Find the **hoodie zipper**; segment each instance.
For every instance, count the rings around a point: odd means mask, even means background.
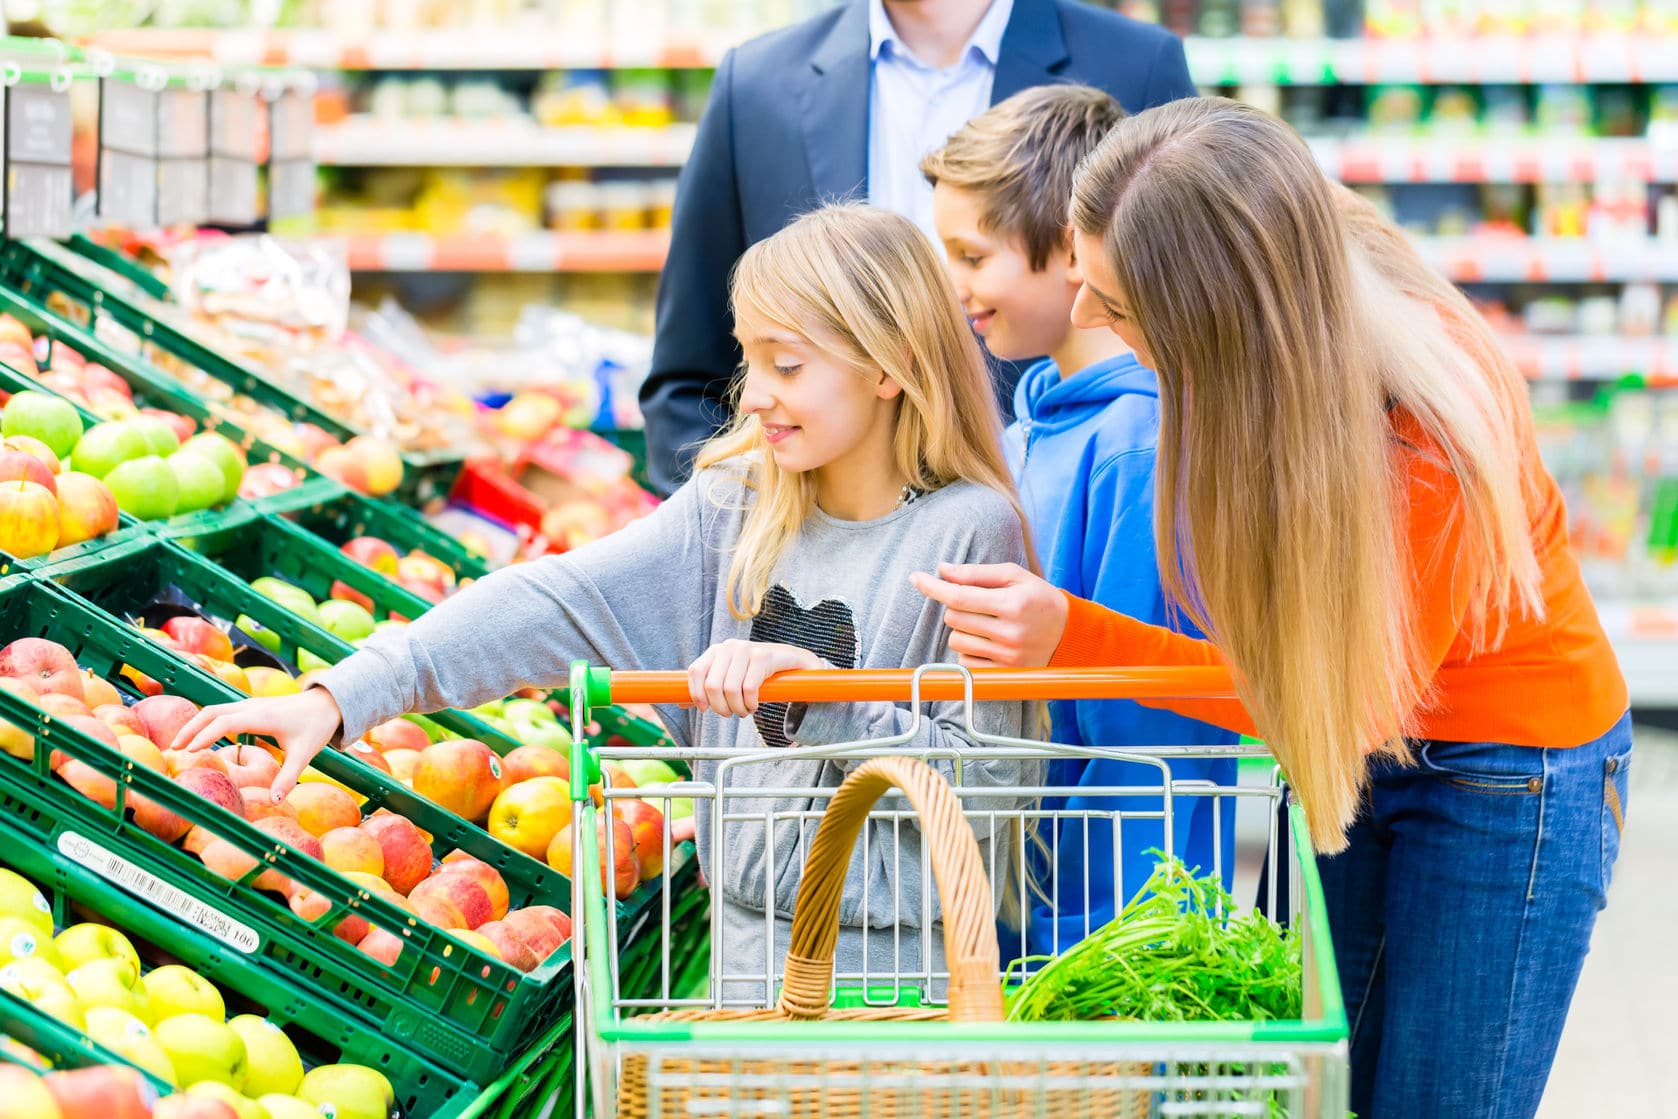
[[[1032,425],[1029,417],[1021,417],[1023,445],[1022,449],[1021,472],[1022,476],[1029,459],[1029,455],[1031,444]]]

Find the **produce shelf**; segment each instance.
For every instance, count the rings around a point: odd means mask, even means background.
[[[491,570],[485,560],[460,544],[455,538],[430,524],[408,507],[374,499],[339,486],[332,490],[317,488],[288,491],[253,503],[260,511],[276,514],[337,547],[358,536],[373,536],[385,540],[403,554],[418,549],[449,566],[458,580],[477,579]]]
[[[562,947],[528,975],[479,953],[226,811],[9,693],[0,693],[0,716],[36,734],[34,761],[0,754],[0,815],[49,849],[99,856],[130,892],[176,916],[186,915],[230,951],[261,960],[263,967],[308,976],[324,1002],[375,1023],[386,1038],[468,1079],[486,1083],[505,1070],[507,1057],[552,1022],[571,990],[569,946]],[[161,683],[166,691],[206,705],[239,698],[234,690],[65,590],[37,580],[0,587],[0,642],[24,636],[46,637],[68,647],[81,665],[134,693],[119,671],[125,664]],[[513,906],[540,903],[569,908],[569,886],[560,875],[396,785],[385,791],[334,750],[316,758],[317,769],[367,798],[364,813],[386,806],[434,836],[434,848],[448,843],[497,868],[508,883]],[[138,794],[221,837],[258,861],[255,870],[271,870],[324,896],[334,907],[316,923],[302,922],[278,896],[209,874],[196,857],[139,828],[122,810]],[[353,911],[404,940],[396,965],[386,968],[331,933],[338,920]],[[47,772],[48,755],[57,750],[116,782],[120,796],[114,811],[78,794]],[[645,890],[629,911],[646,905]]]
[[[1348,183],[1528,183],[1532,182],[1671,181],[1678,178],[1678,143],[1629,138],[1464,136],[1460,139],[1418,138],[1397,135],[1340,140],[1307,138],[1315,156],[1327,175]]]
[[[506,272],[658,272],[662,267],[669,248],[670,232],[666,229],[633,231],[535,232],[509,236],[462,234],[434,236],[417,232],[325,238],[343,244],[349,267],[355,271],[409,272],[437,271]]]
[[[259,958],[227,950],[226,946],[173,914],[141,902],[106,875],[105,865],[95,858],[77,858],[74,840],[45,849],[25,830],[14,827],[10,816],[0,816],[0,850],[5,850],[4,863],[40,887],[54,908],[56,928],[95,916],[130,936],[147,970],[162,963],[179,963],[197,972],[228,996],[228,1015],[256,1013],[285,1029],[308,1066],[343,1062],[372,1066],[390,1080],[403,1114],[439,1119],[460,1119],[479,1093],[478,1086],[391,1044],[376,1022],[345,1014],[322,999],[304,973],[287,973],[265,966]],[[73,1066],[127,1063],[63,1024],[49,1019],[55,1044]],[[170,1093],[169,1085],[147,1075],[161,1095]],[[0,1028],[17,1003],[0,1007]]]
[[[1413,239],[1423,258],[1455,282],[1548,283],[1628,282],[1678,283],[1678,246],[1665,245],[1652,238],[1610,239],[1524,237],[1515,235],[1478,235],[1463,237],[1418,237]]]
[[[478,120],[463,118],[389,120],[368,115],[353,115],[340,123],[318,128],[315,141],[316,160],[323,166],[523,166],[625,166],[678,167],[686,161],[697,127],[691,124],[645,127],[542,126],[532,118]]]
[[[1200,84],[1322,84],[1328,82],[1492,83],[1649,82],[1678,81],[1678,44],[1671,36],[1604,33],[1557,33],[1552,35],[1433,37],[1425,39],[1187,38],[1185,47],[1193,77]],[[715,67],[729,47],[769,27],[659,35],[570,35],[540,28],[457,28],[409,31],[385,30],[370,36],[340,35],[325,31],[137,30],[102,33],[96,39],[111,50],[141,54],[210,57],[224,64],[290,66],[351,70],[515,70]]]

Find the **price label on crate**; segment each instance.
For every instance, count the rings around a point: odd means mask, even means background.
[[[163,226],[198,224],[208,220],[208,171],[207,160],[203,158],[164,158],[157,162],[157,223]]]
[[[152,873],[76,832],[67,830],[58,836],[56,846],[62,855],[158,908],[197,928],[239,952],[246,954],[254,953],[261,945],[260,935],[249,926],[207,905]]]
[[[5,89],[4,184],[4,233],[7,238],[42,236],[63,239],[71,234],[72,181],[71,168],[72,127],[67,79],[43,85],[8,85]]]
[[[252,225],[261,217],[258,208],[258,164],[243,159],[212,155],[209,160],[208,185],[208,220],[219,224],[232,225]]]

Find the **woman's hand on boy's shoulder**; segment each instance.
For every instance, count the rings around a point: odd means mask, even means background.
[[[715,644],[690,665],[688,672],[690,696],[697,709],[737,717],[748,717],[757,711],[761,686],[769,677],[784,671],[821,669],[829,667],[818,655],[797,646],[736,639]]]

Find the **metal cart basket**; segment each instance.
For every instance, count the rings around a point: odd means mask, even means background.
[[[1262,746],[1095,749],[988,735],[975,728],[975,703],[1067,699],[1212,698],[1234,695],[1222,669],[1003,670],[929,666],[917,670],[789,672],[764,683],[759,702],[889,701],[910,704],[917,724],[901,736],[830,746],[757,751],[588,746],[579,734],[571,774],[577,854],[574,890],[578,1114],[641,1116],[1113,1116],[1345,1118],[1347,1103],[1347,1028],[1312,850],[1297,805],[1278,812],[1284,793],[1271,765],[1268,779],[1235,787],[1173,777],[1174,761],[1235,753],[1263,758]],[[1141,882],[1114,882],[1110,899],[1058,872],[1063,835],[1080,836],[1087,867],[1092,819],[1110,825],[1115,856],[1129,825],[1150,819],[1171,850],[1174,809],[1206,797],[1219,831],[1246,822],[1248,878],[1262,861],[1272,915],[1282,874],[1303,953],[1303,1014],[1299,1020],[1258,1022],[1003,1022],[996,961],[1030,971],[1017,913],[1027,904],[1086,915],[1099,900],[1116,912]],[[606,804],[636,796],[668,811],[677,798],[691,798],[699,830],[712,838],[700,870],[712,887],[709,951],[685,960],[665,936],[653,997],[627,998],[612,947],[620,942],[601,870],[615,866],[614,828],[596,829]],[[685,703],[683,673],[611,673],[577,664],[571,679],[573,720],[584,727],[590,707],[613,702]],[[1072,757],[1132,761],[1149,780],[1100,790],[1043,786],[1049,760]],[[924,702],[962,701],[969,748],[911,751]],[[653,788],[614,788],[608,761],[674,754],[689,763],[693,779]],[[819,758],[848,776],[843,787],[782,787],[749,771]],[[664,829],[664,919],[672,903],[668,878],[693,848],[675,843]],[[1045,808],[1043,797],[1112,797],[1113,810]],[[783,891],[824,916],[791,919]],[[988,960],[975,971],[966,942],[988,942]],[[741,851],[759,854],[765,865],[741,871]],[[805,950],[813,943],[819,960],[813,980]],[[874,785],[860,804],[852,784]],[[821,862],[829,889],[812,883]],[[758,906],[741,905],[756,883]]]

